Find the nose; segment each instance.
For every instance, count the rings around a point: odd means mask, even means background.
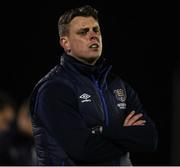
[[[98,37],[94,36],[92,36],[91,35],[90,40],[97,40],[98,42]]]
[[[96,32],[93,31],[89,31],[89,36],[90,40],[98,40],[98,36]]]

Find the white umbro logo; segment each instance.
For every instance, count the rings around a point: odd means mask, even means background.
[[[82,103],[87,102],[91,102],[91,99],[89,99],[91,96],[85,93],[84,93],[80,96],[78,97],[83,100],[81,100]]]

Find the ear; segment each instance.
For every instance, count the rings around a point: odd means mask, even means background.
[[[60,41],[59,39],[60,44],[64,49],[66,51],[70,50],[70,44],[67,36],[60,37]]]

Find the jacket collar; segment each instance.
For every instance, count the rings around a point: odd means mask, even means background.
[[[105,82],[107,75],[111,69],[112,67],[112,66],[108,64],[106,59],[105,58],[101,56],[98,60],[95,65],[86,64],[69,55],[68,56],[65,52],[61,57],[60,62],[60,64],[66,68],[67,68],[72,71],[78,73],[80,73],[88,77],[92,78],[92,76],[98,81]]]
[[[103,72],[106,69],[110,67],[110,65],[108,64],[106,59],[102,57],[99,58],[95,65],[86,64],[82,62],[71,56],[64,53],[61,57],[60,62],[60,63],[62,66],[70,68],[72,70],[74,70],[86,75],[92,75],[92,74],[97,76],[98,74]]]

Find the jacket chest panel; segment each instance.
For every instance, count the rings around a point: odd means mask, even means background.
[[[108,91],[109,92],[107,97],[110,105],[110,109],[109,116],[111,121],[117,121],[121,124],[123,124],[126,114],[127,103],[127,99],[126,92],[123,88],[119,86],[114,86],[116,87],[112,86],[114,87],[110,87]]]
[[[126,96],[123,89],[118,87],[118,88],[110,86],[107,90],[100,92],[96,89],[93,85],[81,82],[80,81],[77,85],[78,102],[79,110],[83,116],[84,119],[87,124],[88,128],[89,127],[95,126],[101,124],[105,124],[105,122],[109,121],[109,123],[116,121],[122,122],[126,108]]]
[[[98,97],[95,92],[96,91],[90,88],[85,87],[83,88],[78,88],[78,102],[79,110],[83,116],[84,119],[88,126],[91,127],[100,124],[102,124],[104,120],[103,110],[100,102]]]

